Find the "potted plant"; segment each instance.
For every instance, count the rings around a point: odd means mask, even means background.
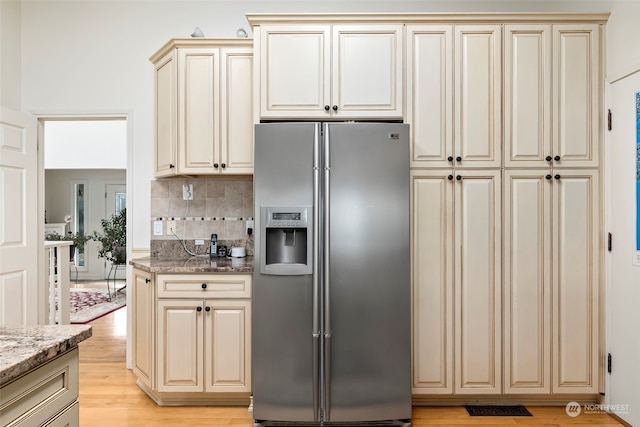
[[[107,219],[100,220],[102,228],[102,233],[94,232],[90,239],[100,242],[101,246],[98,251],[98,256],[106,259],[114,264],[122,264],[126,262],[126,209],[122,209],[121,211]]]

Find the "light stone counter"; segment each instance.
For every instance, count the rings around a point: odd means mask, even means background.
[[[0,386],[8,383],[26,373],[47,363],[61,354],[73,348],[92,335],[92,327],[88,325],[36,325],[34,326],[0,326]]]
[[[248,256],[243,258],[217,257],[212,258],[206,257],[174,258],[162,258],[150,257],[130,260],[129,264],[140,270],[152,273],[236,273],[251,274],[253,271],[253,256]]]

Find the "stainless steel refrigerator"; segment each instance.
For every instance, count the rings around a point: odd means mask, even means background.
[[[409,130],[408,125],[395,123],[298,123],[258,123],[255,130],[254,196],[256,224],[253,288],[252,364],[253,413],[256,425],[335,424],[410,425],[411,409],[410,225]]]

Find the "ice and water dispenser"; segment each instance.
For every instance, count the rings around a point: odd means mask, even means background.
[[[261,243],[262,247],[261,256],[261,273],[276,275],[303,275],[312,273],[312,251],[311,246],[313,242],[311,210],[309,206],[261,206]]]

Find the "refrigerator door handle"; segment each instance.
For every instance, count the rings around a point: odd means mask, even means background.
[[[312,274],[312,349],[313,359],[312,363],[313,369],[313,407],[315,421],[321,421],[320,412],[320,382],[321,370],[320,341],[321,337],[320,320],[320,253],[319,255],[320,248],[319,244],[320,240],[320,226],[319,222],[320,214],[320,185],[321,155],[320,132],[319,125],[316,123],[313,152],[313,212],[312,263],[313,267]]]
[[[324,342],[323,346],[324,390],[323,421],[330,421],[330,400],[331,382],[330,357],[331,353],[330,348],[331,335],[330,308],[330,203],[330,148],[329,125],[325,123],[323,131],[324,139],[324,152],[323,156],[324,164],[323,173],[324,177],[323,188],[323,208],[323,225],[322,229],[323,237],[323,293],[323,328]]]

